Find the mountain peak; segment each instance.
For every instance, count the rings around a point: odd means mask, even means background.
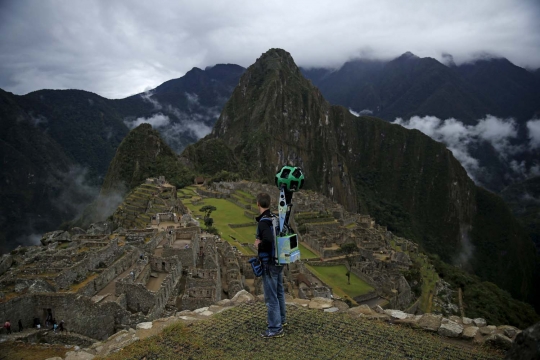
[[[283,70],[287,69],[294,73],[300,73],[299,69],[293,59],[290,53],[282,49],[276,48],[272,48],[266,52],[261,55],[257,60],[253,66],[258,66],[266,71],[279,70]]]
[[[419,57],[412,53],[413,52],[407,51],[396,59],[397,60],[401,59],[403,60],[414,59],[418,59]]]

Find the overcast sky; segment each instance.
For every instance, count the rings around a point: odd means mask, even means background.
[[[234,63],[247,67],[269,48],[278,47],[289,51],[299,66],[338,66],[351,58],[364,57],[389,59],[408,51],[422,57],[428,56],[440,59],[443,52],[451,53],[459,64],[483,53],[503,56],[521,67],[540,68],[540,0],[507,0],[343,1],[231,1],[207,0],[187,1],[153,1],[0,0],[0,88],[20,95],[43,88],[62,89],[74,88],[88,90],[109,98],[126,97],[180,76],[195,66],[202,68],[219,63]]]

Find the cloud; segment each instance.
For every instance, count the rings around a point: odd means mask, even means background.
[[[161,110],[162,108],[161,104],[156,100],[152,98],[153,93],[152,90],[147,88],[144,93],[141,93],[140,95],[143,100],[152,104],[153,105],[155,110]]]
[[[540,119],[535,119],[528,121],[526,124],[529,134],[529,145],[531,149],[540,148]]]
[[[476,181],[483,170],[478,159],[471,155],[471,150],[487,142],[496,150],[499,157],[503,162],[508,163],[509,168],[520,177],[527,177],[529,173],[525,162],[512,159],[513,156],[526,150],[523,146],[512,144],[512,140],[517,138],[518,134],[517,124],[512,118],[504,119],[488,115],[484,119],[479,119],[476,125],[466,125],[462,122],[453,118],[442,120],[433,116],[420,117],[415,115],[408,120],[397,118],[393,123],[409,129],[417,129],[437,141],[444,143],[462,165],[472,179]]]
[[[373,113],[373,111],[369,109],[365,109],[358,112],[354,111],[353,109],[349,108],[349,112],[354,115],[358,117],[359,116],[372,115]]]
[[[133,129],[143,123],[148,123],[155,129],[160,132],[162,138],[175,152],[180,153],[189,144],[202,138],[210,133],[213,125],[220,114],[220,107],[205,107],[200,105],[197,94],[184,93],[189,104],[189,112],[185,112],[169,104],[164,104],[160,103],[155,99],[151,98],[152,94],[148,88],[143,97],[147,101],[151,102],[156,110],[163,110],[147,118],[142,117],[135,119],[125,118],[124,122],[129,129]]]
[[[59,192],[55,195],[51,202],[55,207],[64,212],[68,213],[72,213],[72,217],[75,218],[79,216],[90,202],[96,198],[100,190],[100,186],[92,181],[88,168],[82,167],[77,165],[69,168],[67,172],[59,172],[52,174],[48,180],[51,186],[58,188]]]
[[[171,123],[170,118],[166,115],[161,114],[163,113],[158,113],[148,118],[141,117],[131,121],[126,119],[124,121],[125,124],[130,130],[135,128],[144,123],[150,124],[153,128],[158,129],[167,127]]]
[[[299,65],[338,67],[349,59],[358,57],[388,59],[410,51],[422,57],[428,56],[443,60],[442,53],[451,54],[457,64],[475,58],[475,53],[485,52],[504,57],[521,66],[540,68],[540,5],[537,0],[445,1],[441,0],[406,2],[398,0],[378,1],[292,1],[256,2],[245,0],[222,2],[203,0],[195,2],[164,0],[157,7],[151,2],[141,0],[128,2],[99,0],[85,2],[61,0],[19,0],[0,2],[0,42],[0,88],[20,94],[43,88],[56,89],[84,89],[111,98],[119,98],[142,92],[148,86],[153,88],[166,81],[181,76],[195,66],[202,68],[219,63],[234,63],[248,67],[264,52],[273,47],[283,48],[291,53]],[[363,36],[350,36],[360,31]]]

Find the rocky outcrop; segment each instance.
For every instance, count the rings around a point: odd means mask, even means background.
[[[441,323],[441,325],[438,330],[438,333],[443,336],[450,337],[458,337],[462,334],[463,330],[463,327],[456,322],[452,321],[448,319],[443,319]]]
[[[422,316],[418,322],[418,326],[425,330],[437,332],[440,326],[441,326],[442,316],[443,315],[437,315],[428,313],[423,315]]]
[[[506,356],[506,360],[531,360],[540,358],[540,323],[537,323],[517,335],[511,347]]]

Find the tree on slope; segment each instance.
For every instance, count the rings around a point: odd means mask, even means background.
[[[345,256],[345,258],[348,265],[348,269],[346,275],[348,278],[348,283],[350,286],[350,279],[352,266],[354,262],[355,255],[359,250],[359,249],[356,244],[357,243],[348,243],[340,245],[340,250],[339,248],[338,253],[346,255]]]

